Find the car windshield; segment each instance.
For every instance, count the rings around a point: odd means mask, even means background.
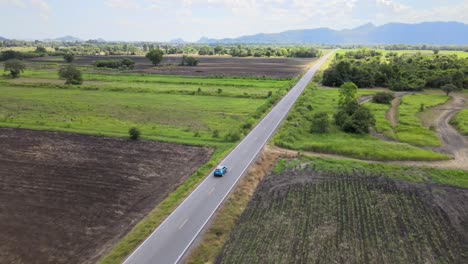
[[[215,169],[218,170],[222,170],[223,167],[221,166],[219,166]]]

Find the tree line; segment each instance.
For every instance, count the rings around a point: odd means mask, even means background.
[[[337,53],[330,67],[323,74],[322,84],[326,86],[338,87],[347,82],[354,82],[359,88],[384,87],[397,91],[417,91],[427,88],[440,88],[450,84],[458,88],[463,88],[468,89],[468,58],[460,58],[455,55],[441,55],[436,52],[433,54],[424,54],[420,53],[412,54],[408,53],[399,55],[395,52],[383,53],[375,50],[365,49],[354,51],[350,51],[343,54]]]

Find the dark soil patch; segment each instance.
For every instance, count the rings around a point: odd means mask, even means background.
[[[316,59],[304,58],[242,58],[223,56],[196,56],[199,60],[199,65],[195,67],[183,66],[179,66],[181,60],[181,56],[165,56],[161,66],[154,67],[149,60],[142,56],[77,56],[75,62],[76,64],[84,66],[92,66],[96,60],[114,60],[125,58],[129,58],[135,61],[135,69],[128,72],[139,73],[146,73],[176,75],[196,76],[219,77],[262,77],[283,79],[284,78],[292,78],[300,75]],[[28,61],[57,63],[57,61],[47,57],[40,57]]]
[[[208,161],[211,154],[210,149],[154,142],[133,141],[59,133],[6,129],[0,129],[0,263],[93,263],[108,250],[150,211],[200,166]]]
[[[313,166],[283,172],[278,175],[270,174],[263,179],[248,206],[240,218],[216,263],[468,263],[468,190],[427,184],[415,184],[398,181],[378,176],[363,176],[358,172],[336,175],[317,172]]]

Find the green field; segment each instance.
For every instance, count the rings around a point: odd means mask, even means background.
[[[431,55],[435,53],[431,50],[394,50],[376,49],[376,51],[382,52],[384,55],[391,52],[396,53],[399,55],[404,54],[414,54],[419,53]],[[467,58],[468,56],[468,52],[462,51],[458,51],[440,50],[439,53],[441,55],[456,55],[461,58]],[[341,49],[338,51],[340,54],[344,54],[347,52],[351,51],[355,51],[357,49]]]
[[[450,124],[454,126],[460,133],[466,136],[468,136],[468,110],[466,109],[464,110],[462,110],[454,116],[450,122]]]
[[[448,158],[444,155],[421,149],[405,143],[387,142],[374,138],[369,135],[364,135],[348,134],[338,130],[336,127],[332,126],[331,131],[324,134],[310,132],[311,122],[311,117],[318,112],[327,112],[331,119],[337,108],[338,93],[338,89],[316,89],[310,85],[295,105],[293,110],[289,115],[285,123],[275,137],[275,144],[279,146],[297,150],[310,151],[333,154],[339,154],[361,159],[380,160],[443,160]],[[378,116],[376,119],[382,121],[384,114],[384,108],[374,113]],[[360,89],[359,95],[366,95],[376,93],[371,90]],[[382,122],[378,122],[378,126],[383,127]]]
[[[467,259],[465,237],[466,227],[461,223],[453,220],[465,211],[463,200],[467,191],[438,185],[410,184],[393,180],[396,174],[410,178],[416,175],[416,181],[432,182],[431,175],[452,175],[461,181],[454,186],[468,186],[468,173],[461,171],[441,171],[404,167],[389,167],[385,165],[369,165],[365,163],[345,162],[328,159],[305,159],[279,162],[280,169],[264,178],[257,189],[251,201],[237,222],[215,263],[464,263]],[[453,212],[456,217],[447,216],[447,212]],[[461,216],[461,221],[467,221],[466,216]],[[445,204],[456,203],[446,208]]]
[[[396,128],[397,134],[397,138],[399,141],[408,143],[417,146],[425,146],[436,147],[442,145],[435,131],[425,128],[422,124],[418,116],[421,111],[421,106],[423,105],[424,110],[428,108],[433,107],[444,103],[450,98],[444,95],[414,94],[403,97],[398,110],[399,116],[399,122]]]

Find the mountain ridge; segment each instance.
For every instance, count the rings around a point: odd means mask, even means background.
[[[369,23],[360,26],[353,29],[334,30],[325,28],[290,30],[277,33],[261,33],[252,35],[242,36],[236,38],[212,39],[203,36],[197,43],[212,44],[359,44],[364,45],[387,44],[422,44],[445,45],[468,45],[468,25],[460,22],[424,22],[414,24],[398,23],[390,23],[379,26]]]

